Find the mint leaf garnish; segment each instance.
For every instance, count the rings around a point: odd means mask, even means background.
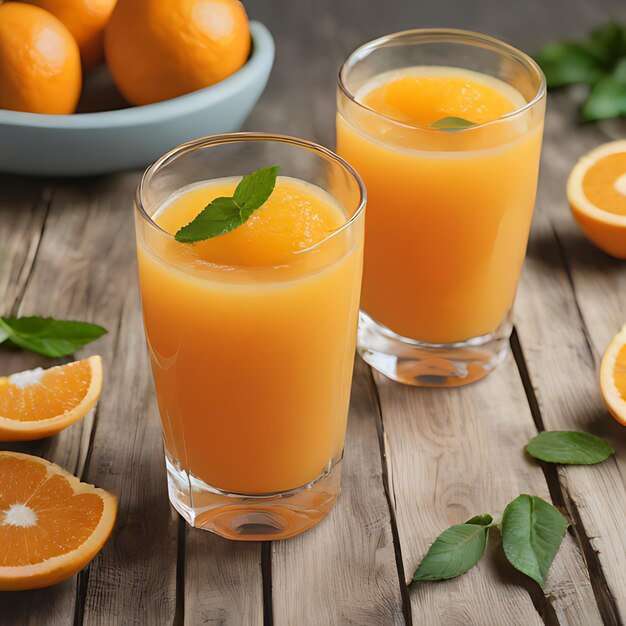
[[[488,514],[480,514],[482,515],[477,515],[471,518],[464,523],[467,524],[472,524],[486,526],[490,526],[493,522],[493,517]]]
[[[432,123],[430,126],[437,129],[452,132],[476,126],[476,124],[463,118],[457,117],[445,117]]]
[[[174,238],[179,242],[190,243],[206,240],[229,232],[245,223],[255,211],[267,201],[274,189],[279,166],[264,168],[243,177],[237,186],[232,197],[218,197],[209,204],[188,224],[177,231]]]
[[[523,494],[508,504],[504,511],[501,524],[502,545],[508,561],[517,569],[534,580],[542,586],[545,584],[548,572],[561,543],[567,527],[567,522],[561,513],[551,504],[538,497]]]
[[[484,525],[467,523],[452,526],[439,535],[413,575],[413,581],[433,581],[453,578],[465,573],[475,565],[481,558],[485,551],[489,527]]]
[[[25,349],[50,357],[60,357],[68,355],[74,352],[79,348],[97,339],[107,333],[106,329],[98,325],[82,322],[30,316],[17,318],[11,317],[0,318],[0,343],[6,341],[10,344]]]
[[[527,444],[526,449],[530,455],[540,460],[551,463],[566,464],[588,465],[602,462],[614,453],[614,449],[602,439],[594,435],[582,432],[568,431],[546,431],[540,433]]]

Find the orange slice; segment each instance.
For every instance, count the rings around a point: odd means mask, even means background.
[[[0,451],[0,573],[0,591],[32,589],[49,586],[66,579],[85,567],[101,549],[111,532],[115,521],[117,506],[116,498],[105,491],[84,483],[56,465],[40,458],[18,453]]]
[[[102,385],[102,365],[99,355],[90,358],[47,369],[38,368],[14,374],[7,377],[0,377],[0,441],[18,441],[35,439],[53,435],[84,417],[95,404],[99,397]]]
[[[601,145],[581,158],[572,171],[567,181],[567,195],[573,215],[580,227],[586,235],[596,246],[609,254],[618,258],[626,258],[626,140],[620,140]]]
[[[601,391],[605,402],[614,418],[626,426],[626,325],[620,332],[613,338],[605,352],[601,363],[600,376]]]

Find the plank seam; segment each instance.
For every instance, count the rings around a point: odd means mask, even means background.
[[[541,462],[539,464],[544,474],[553,503],[565,511],[570,522],[569,531],[578,545],[585,562],[587,571],[597,605],[604,624],[614,626],[621,624],[616,603],[610,591],[608,584],[597,555],[585,531],[584,526],[576,505],[570,497],[567,488],[560,479],[556,466]],[[542,432],[546,430],[541,413],[540,407],[526,362],[517,330],[514,328],[510,338],[511,349],[515,360],[535,425],[538,431]],[[546,603],[554,610],[548,598],[543,596]]]
[[[74,615],[74,626],[83,626],[84,618],[84,612],[88,586],[90,569],[91,565],[90,564],[77,574],[76,590],[76,597]]]
[[[272,597],[273,593],[272,576],[272,548],[273,542],[266,541],[261,543],[261,566],[262,580],[263,602],[263,622],[264,626],[273,626],[274,621],[273,616],[273,601]]]
[[[588,350],[588,354],[595,369],[597,368],[596,356],[588,329],[578,299],[574,281],[570,265],[561,240],[558,233],[549,219],[549,224],[555,239],[558,249],[573,297],[577,313],[586,345]]]
[[[15,298],[11,311],[11,316],[17,316],[35,268],[44,234],[54,195],[53,189],[49,188],[45,188],[43,193],[34,206],[35,210],[42,203],[44,207],[44,216],[37,240],[37,241],[28,272],[28,274],[20,291]],[[19,272],[20,276],[27,266],[29,255],[26,255]]]
[[[371,367],[366,364],[370,390],[376,414],[376,430],[378,439],[381,465],[382,482],[389,512],[391,529],[402,603],[402,610],[406,626],[412,626],[413,623],[409,593],[409,587],[406,581],[406,576],[404,568],[398,528],[395,512],[395,496],[392,491],[386,451],[384,423],[380,398]]]
[[[176,513],[178,520],[177,556],[176,577],[176,595],[175,612],[173,622],[173,626],[183,626],[185,619],[185,576],[186,554],[186,542],[187,528],[186,521]]]

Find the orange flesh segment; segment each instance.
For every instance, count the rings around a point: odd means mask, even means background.
[[[51,368],[45,371],[39,381],[22,388],[11,384],[9,377],[0,377],[0,416],[10,419],[21,421],[37,421],[55,417],[78,406],[87,393],[91,382],[91,369],[88,360],[83,360],[65,365]]]
[[[266,203],[261,207],[241,226],[227,233],[211,239],[193,244],[194,253],[202,260],[216,264],[234,266],[251,266],[274,265],[288,262],[290,256],[320,242],[345,223],[345,216],[334,203],[317,198],[314,191],[307,193],[307,185],[279,178],[272,194]],[[238,180],[231,183],[218,183],[187,190],[180,196],[169,203],[154,219],[159,226],[171,234],[175,234],[178,229],[191,221],[214,199],[221,196],[232,196]]]
[[[53,557],[71,552],[84,543],[93,533],[103,514],[104,504],[101,498],[95,494],[87,493],[75,494],[67,479],[60,475],[49,474],[45,466],[36,462],[0,456],[0,544],[3,548],[0,558],[0,566],[20,566],[40,563]],[[7,513],[13,505],[25,505],[36,514],[36,522],[31,526],[16,526],[7,523]]]
[[[385,116],[410,125],[428,126],[445,117],[460,117],[476,124],[487,123],[515,110],[513,103],[505,96],[489,86],[464,76],[440,75],[431,76],[413,75],[392,80],[374,88],[362,98],[364,104]]]
[[[615,184],[617,180],[626,175],[626,152],[607,155],[600,159],[589,168],[585,174],[582,183],[584,194],[590,202],[603,211],[622,216],[626,216],[626,194],[622,193],[616,189]]]
[[[621,347],[616,359],[614,370],[614,381],[622,399],[626,402],[626,344]]]

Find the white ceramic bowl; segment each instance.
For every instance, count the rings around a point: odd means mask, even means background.
[[[91,113],[79,113],[71,115],[48,115],[0,110],[0,171],[23,174],[66,176],[98,174],[144,167],[175,146],[198,137],[239,130],[264,90],[272,68],[274,57],[274,42],[267,28],[258,22],[251,22],[252,52],[246,64],[233,75],[214,85],[170,100],[148,105]]]

